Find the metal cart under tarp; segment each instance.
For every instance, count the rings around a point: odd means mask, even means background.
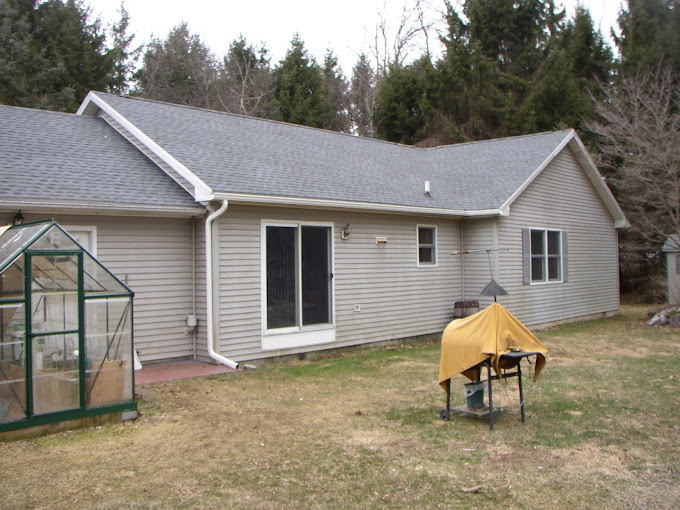
[[[527,352],[517,351],[504,354],[500,357],[500,367],[503,371],[502,375],[492,374],[492,366],[490,357],[469,370],[469,373],[477,372],[476,382],[481,383],[487,383],[488,393],[488,406],[474,407],[465,406],[451,409],[451,379],[446,380],[446,408],[441,410],[440,417],[445,420],[449,420],[452,411],[463,415],[484,418],[488,417],[490,430],[493,430],[494,424],[494,413],[492,383],[494,381],[513,377],[517,376],[520,402],[521,419],[524,424],[526,420],[524,395],[522,383],[521,362],[522,359],[541,354],[537,352]],[[487,376],[487,380],[481,380],[482,368],[486,368]],[[505,370],[514,370],[515,371],[509,372]]]

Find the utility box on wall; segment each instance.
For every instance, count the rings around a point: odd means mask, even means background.
[[[133,292],[128,288],[52,220],[38,223],[0,227],[0,433],[13,430],[135,410],[134,392],[132,316]]]

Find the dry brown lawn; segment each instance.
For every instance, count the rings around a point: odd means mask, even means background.
[[[435,342],[347,351],[323,357],[269,363],[256,370],[202,379],[187,380],[139,388],[141,417],[138,421],[0,444],[0,507],[7,509],[42,508],[252,508],[256,509],[315,508],[492,508],[522,509],[635,508],[680,509],[680,331],[646,328],[640,320],[647,312],[641,308],[625,308],[619,317],[557,328],[537,334],[551,351],[545,371],[535,385],[526,377],[528,419],[523,425],[518,418],[515,380],[494,387],[496,400],[509,411],[498,416],[492,433],[486,422],[454,415],[448,423],[438,418],[444,402],[444,393],[437,384],[439,345]],[[453,382],[455,405],[463,404],[462,379]]]

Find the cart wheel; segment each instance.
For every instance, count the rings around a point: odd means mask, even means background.
[[[446,409],[442,409],[440,412],[440,418],[447,421],[450,420],[450,413]]]

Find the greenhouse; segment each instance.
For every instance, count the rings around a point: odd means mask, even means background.
[[[133,322],[133,293],[97,260],[78,244],[65,230],[53,221],[0,227],[0,432],[118,413],[125,417],[135,417],[132,326]]]

